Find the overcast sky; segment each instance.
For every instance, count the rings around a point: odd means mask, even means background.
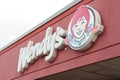
[[[29,30],[34,27],[41,22],[52,15],[56,12],[63,8],[67,5],[73,1],[74,0],[0,0],[0,49],[4,46],[11,42],[12,41],[23,34]]]

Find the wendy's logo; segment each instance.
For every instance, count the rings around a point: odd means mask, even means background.
[[[78,8],[78,9],[75,13],[69,24],[68,28],[68,32],[67,37],[65,40],[66,45],[69,45],[72,49],[77,50],[83,51],[84,50],[88,49],[96,40],[99,34],[100,35],[103,31],[104,27],[101,24],[101,18],[99,13],[97,12],[99,11],[97,11],[91,7],[86,5],[87,6],[82,6]]]

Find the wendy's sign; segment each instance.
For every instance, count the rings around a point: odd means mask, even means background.
[[[47,29],[45,37],[42,42],[34,43],[33,41],[29,41],[27,46],[23,48],[20,49],[20,53],[19,58],[17,72],[22,73],[25,69],[29,67],[29,64],[34,62],[37,59],[41,57],[45,56],[45,61],[50,62],[54,61],[57,55],[57,50],[59,49],[63,49],[65,45],[66,45],[70,46],[73,50],[77,50],[82,51],[88,49],[96,40],[99,34],[100,35],[102,33],[104,28],[101,23],[101,19],[100,15],[97,10],[96,10],[89,6],[80,6],[77,11],[76,11],[69,24],[68,28],[68,32],[62,28],[61,27],[57,27],[57,29],[55,33],[53,33],[53,28],[49,27]]]
[[[27,46],[23,48],[20,49],[20,53],[19,58],[18,67],[17,71],[20,73],[21,73],[25,70],[24,69],[28,68],[30,63],[32,63],[37,59],[41,57],[45,56],[45,61],[50,62],[51,62],[56,58],[57,54],[57,50],[60,49],[64,48],[65,45],[64,40],[65,36],[66,38],[67,31],[60,27],[57,27],[57,29],[55,33],[53,34],[52,35],[53,31],[53,28],[49,27],[48,26],[45,37],[42,42],[34,43],[33,41],[29,41]]]
[[[77,11],[75,13],[69,24],[68,29],[67,37],[65,41],[67,45],[69,45],[72,49],[77,50],[83,51],[84,50],[88,49],[96,40],[99,34],[100,35],[103,31],[104,27],[101,24],[101,19],[100,15],[97,10],[96,10],[89,6],[83,6],[79,7]]]

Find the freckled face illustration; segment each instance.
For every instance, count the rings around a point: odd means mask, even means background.
[[[101,19],[99,14],[96,10],[89,6],[85,5],[81,6],[80,6],[74,14],[69,24],[68,29],[67,38],[65,40],[65,44],[69,45],[72,49],[77,50],[78,50],[82,51],[87,49],[91,46],[93,45],[91,43],[95,42],[96,38],[97,40],[98,35],[99,35],[99,31],[102,32],[104,27],[101,24]],[[97,35],[96,32],[97,31],[98,34]]]
[[[77,21],[77,22],[72,28],[74,36],[78,38],[82,38],[81,37],[85,31],[87,23],[87,21],[85,17],[83,15],[82,18]]]

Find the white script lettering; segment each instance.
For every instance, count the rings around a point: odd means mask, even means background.
[[[32,63],[38,58],[44,56],[42,55],[46,55],[45,57],[45,61],[49,62],[53,62],[51,61],[55,60],[57,53],[57,49],[61,49],[64,48],[65,45],[64,40],[65,36],[66,38],[67,31],[60,27],[59,28],[58,26],[56,31],[52,36],[53,28],[49,27],[48,26],[45,37],[41,43],[36,43],[35,45],[33,41],[29,41],[27,47],[21,48],[20,51],[19,59],[18,63],[18,67],[17,71],[20,73],[21,73],[25,70],[24,69],[28,68],[30,63]]]

